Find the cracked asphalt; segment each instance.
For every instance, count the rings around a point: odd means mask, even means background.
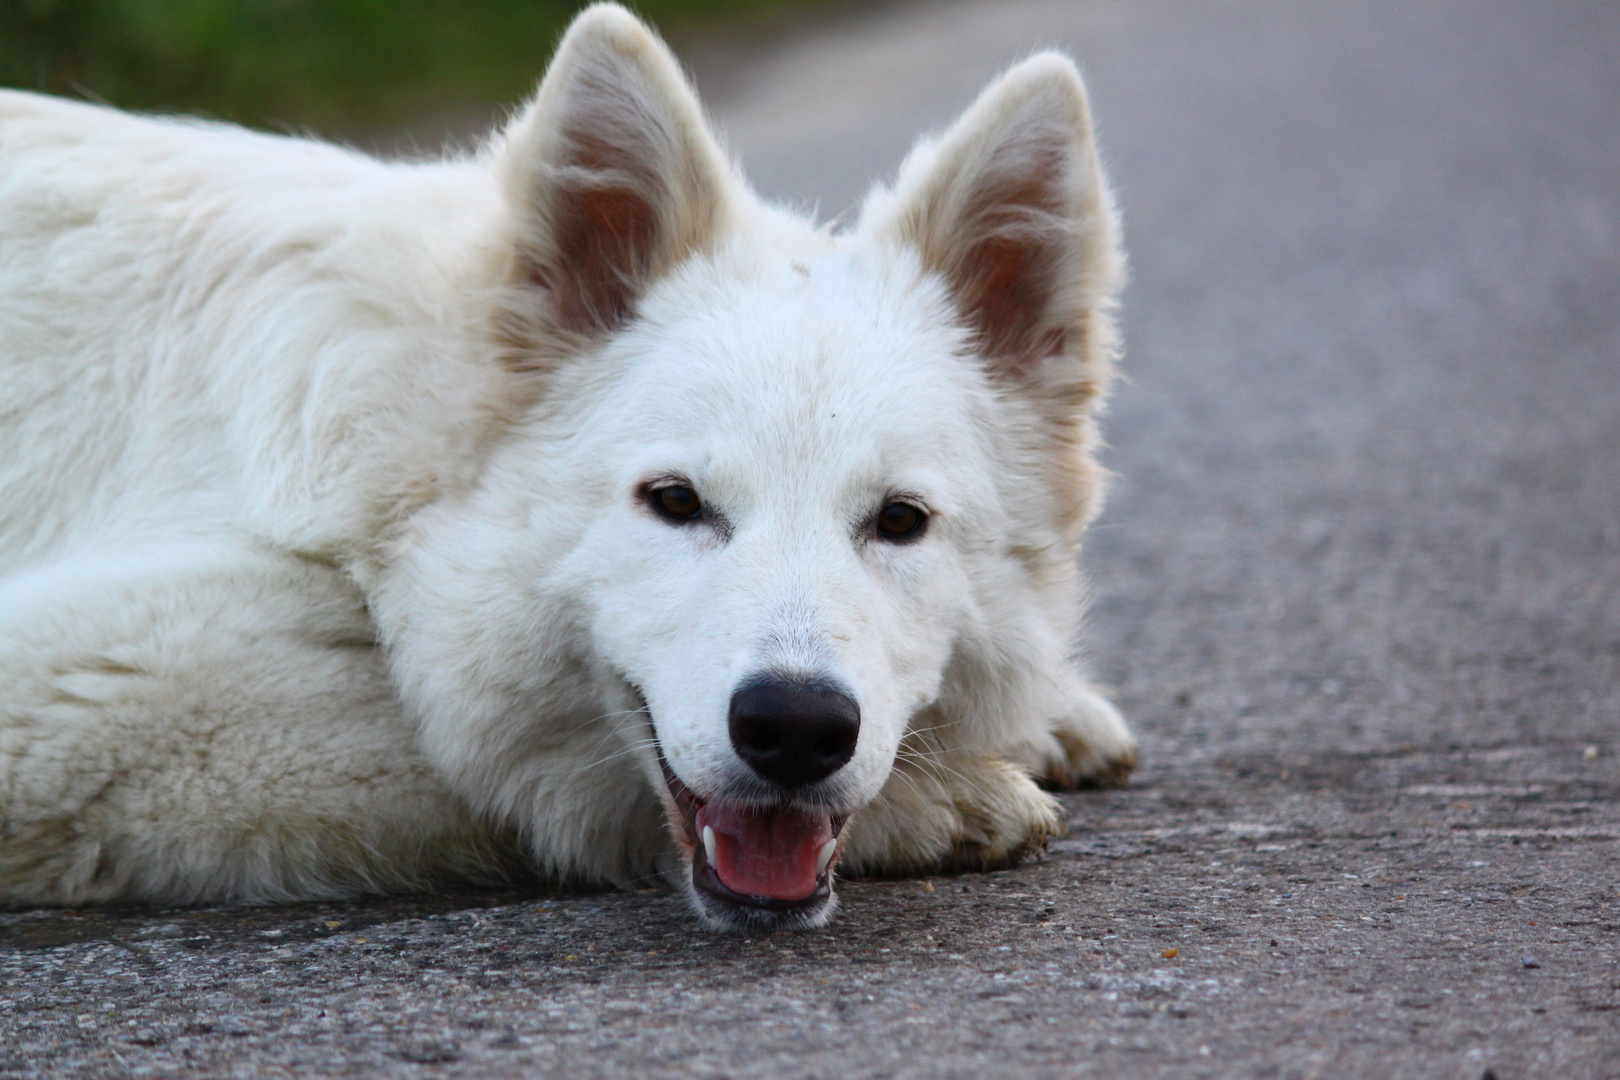
[[[22,1077],[1275,1077],[1620,1078],[1620,62],[1620,7],[1603,0],[1341,0],[971,0],[875,6],[770,39],[700,44],[690,53],[715,115],[763,191],[837,212],[893,167],[916,131],[945,123],[993,72],[1037,44],[1062,44],[1083,62],[1126,221],[1135,279],[1127,294],[1128,376],[1107,426],[1118,486],[1085,555],[1095,579],[1090,655],[1142,736],[1144,769],[1129,789],[1064,796],[1071,828],[1042,861],[1000,873],[844,883],[842,911],[827,931],[750,939],[706,933],[670,893],[480,893],[273,908],[0,912],[0,1075]]]

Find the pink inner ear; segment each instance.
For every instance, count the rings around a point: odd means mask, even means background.
[[[1015,370],[1056,354],[1064,347],[1065,329],[1041,325],[1052,300],[1052,254],[1040,240],[992,236],[973,246],[964,256],[959,294],[971,325],[978,329],[982,351]]]
[[[1056,225],[1053,205],[1064,162],[1057,154],[1044,154],[1013,171],[1017,183],[979,193],[974,201],[987,209],[975,224],[978,237],[969,243],[955,268],[958,297],[970,322],[979,332],[981,347],[987,355],[1015,368],[1036,362],[1062,350],[1065,330],[1045,325],[1052,301],[1062,244],[1069,240],[1065,230]]]
[[[530,279],[552,293],[554,317],[566,328],[581,332],[602,332],[620,326],[631,316],[637,281],[643,277],[650,261],[657,225],[657,211],[639,193],[620,187],[602,187],[565,192],[558,197],[556,255],[551,263],[533,268]]]
[[[531,269],[531,280],[551,292],[554,318],[566,329],[587,333],[610,331],[629,319],[638,286],[651,264],[659,225],[658,210],[647,193],[656,186],[656,178],[648,175],[649,148],[640,145],[646,135],[613,123],[611,117],[597,115],[565,134],[571,161],[555,178],[552,208],[554,250],[549,260]]]
[[[976,245],[968,253],[963,271],[966,278],[963,297],[970,319],[980,332],[982,349],[991,356],[1011,360],[1023,358],[1043,299],[1031,283],[1031,271],[1035,256],[1028,245],[1003,238],[991,238]]]

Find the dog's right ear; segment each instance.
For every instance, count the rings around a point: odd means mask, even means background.
[[[714,242],[727,215],[732,170],[704,120],[698,101],[671,53],[652,31],[619,5],[594,4],[576,18],[564,36],[534,101],[506,128],[496,152],[502,157],[504,190],[518,218],[517,273],[545,311],[530,313],[551,330],[594,337],[617,328],[631,315],[638,296],[657,277]]]
[[[1101,390],[1115,344],[1111,313],[1124,275],[1117,222],[1098,161],[1087,98],[1079,72],[1066,56],[1050,52],[1033,56],[998,78],[941,138],[920,144],[906,161],[893,188],[877,190],[863,208],[862,228],[913,248],[925,266],[946,284],[993,373],[1055,409],[1055,416],[1067,424]]]

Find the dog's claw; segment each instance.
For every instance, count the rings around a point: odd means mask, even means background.
[[[1076,755],[1072,750],[1067,761],[1050,763],[1040,779],[1041,786],[1048,791],[1067,791],[1112,788],[1126,786],[1138,764],[1138,752],[1132,748],[1106,758],[1095,755],[1086,750]],[[1060,741],[1065,742],[1067,750],[1067,740],[1060,736]]]

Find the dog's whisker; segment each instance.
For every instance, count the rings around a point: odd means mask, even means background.
[[[942,759],[943,753],[926,754],[914,752],[909,752],[902,755],[897,753],[897,758],[904,757],[905,760],[915,762],[931,772],[942,781],[948,778],[959,779],[970,786],[976,786],[976,781],[961,771],[950,766]]]
[[[619,758],[640,753],[648,749],[657,747],[658,743],[656,739],[642,739],[595,760],[585,765],[577,767],[563,775],[576,776],[591,771]]]

